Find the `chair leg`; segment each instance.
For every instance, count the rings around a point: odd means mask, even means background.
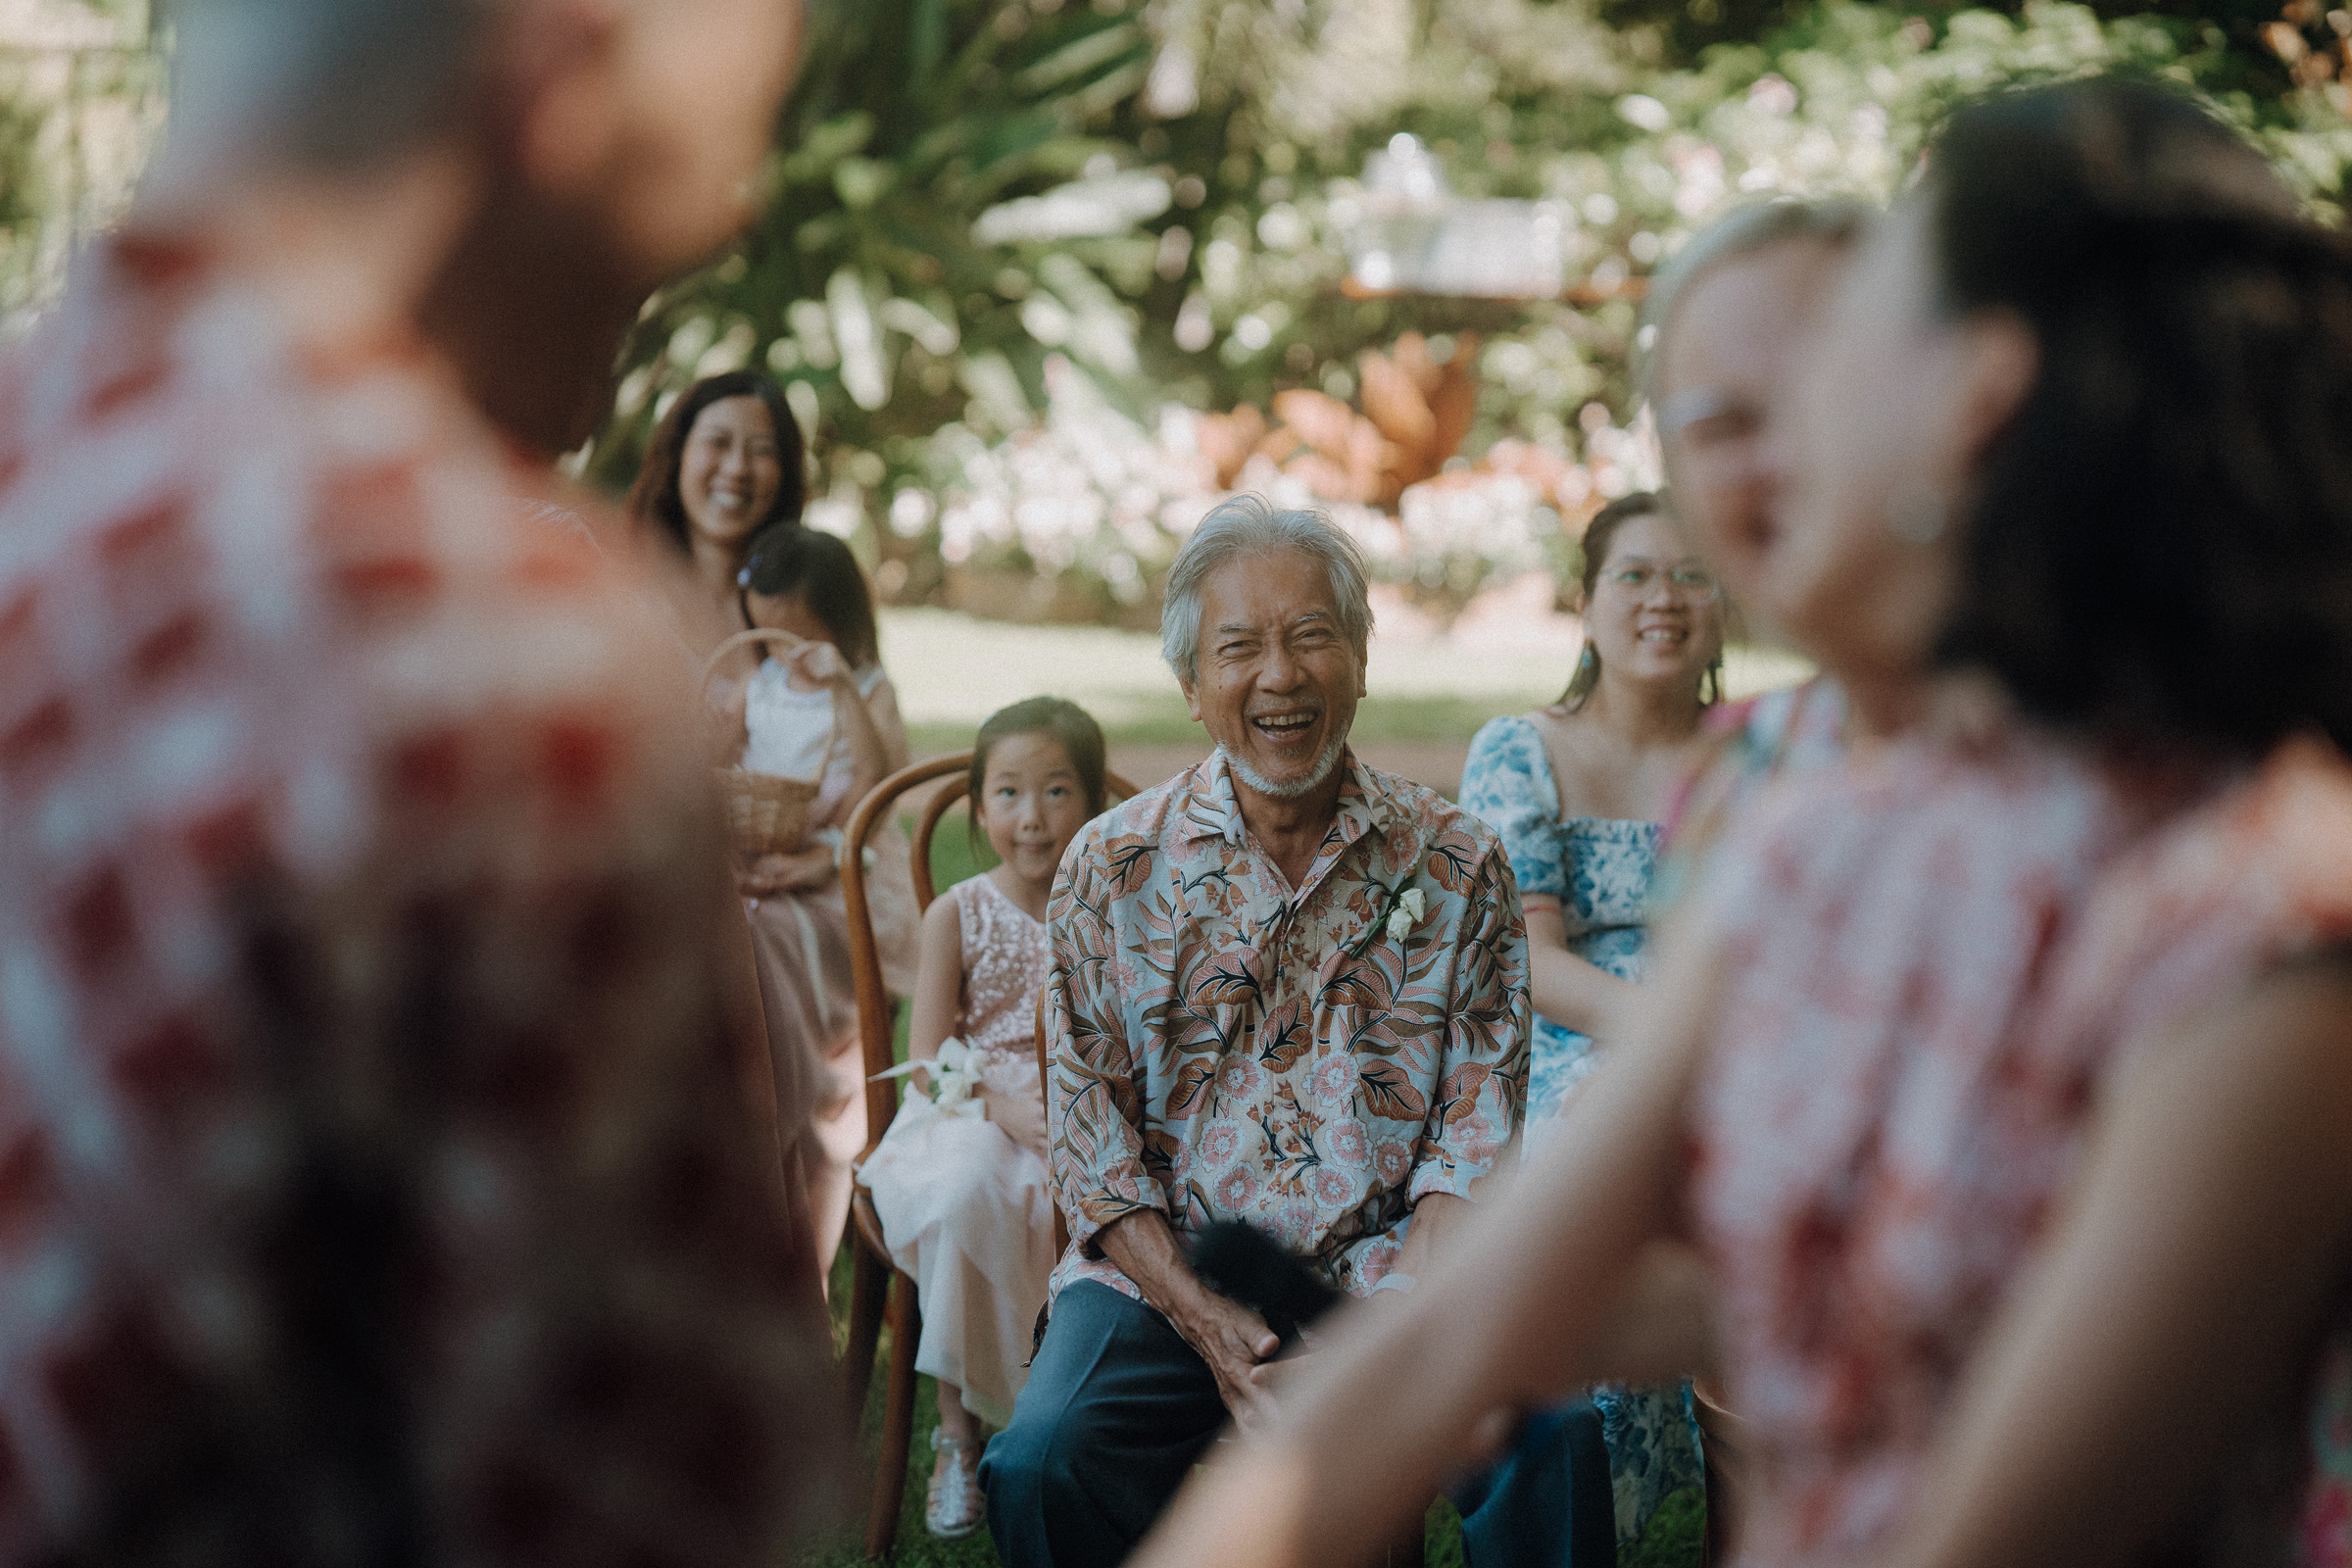
[[[853,1275],[848,1338],[843,1356],[845,1395],[844,1406],[850,1420],[850,1440],[854,1446],[865,1407],[892,1267],[888,1259],[875,1256],[854,1226],[846,1239],[853,1251]]]
[[[889,1281],[892,1342],[882,1435],[866,1539],[866,1556],[870,1561],[886,1558],[894,1546],[907,1478],[916,1380],[915,1357],[921,1323],[914,1279],[895,1271]]]

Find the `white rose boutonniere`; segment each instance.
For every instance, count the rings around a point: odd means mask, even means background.
[[[1391,940],[1401,943],[1426,911],[1426,900],[1422,890],[1399,883],[1396,887],[1386,890],[1386,897],[1359,940],[1347,952],[1350,959],[1361,959],[1384,934]]]
[[[1396,897],[1396,906],[1387,919],[1387,930],[1390,939],[1401,943],[1426,912],[1425,896],[1419,888],[1407,888]]]

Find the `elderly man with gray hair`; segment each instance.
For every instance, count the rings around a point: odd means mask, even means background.
[[[1014,1568],[1116,1563],[1131,1550],[1229,1416],[1247,1429],[1263,1416],[1279,1342],[1257,1312],[1209,1289],[1189,1265],[1185,1241],[1215,1221],[1248,1221],[1339,1290],[1363,1298],[1410,1289],[1434,1243],[1515,1131],[1524,1097],[1529,1020],[1524,934],[1516,889],[1496,835],[1430,790],[1361,765],[1347,745],[1364,680],[1372,616],[1356,548],[1328,518],[1241,497],[1212,511],[1176,561],[1163,615],[1163,652],[1217,751],[1203,763],[1092,822],[1070,848],[1052,903],[1049,1014],[1052,1178],[1073,1241],[1051,1283],[1051,1318],[1009,1428],[990,1446],[981,1470],[999,1553]]]

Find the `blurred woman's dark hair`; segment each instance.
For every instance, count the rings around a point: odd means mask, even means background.
[[[2352,249],[2308,219],[2266,161],[2236,133],[2178,92],[2143,81],[2107,78],[1993,95],[1958,111],[1932,149],[1925,192],[1941,305],[1947,313],[2011,312],[2033,331],[2040,354],[2036,384],[1987,450],[1967,497],[1960,591],[1940,645],[1942,659],[1990,670],[2031,714],[2122,742],[2186,738],[2244,755],[2311,725],[2352,746]]]
[[[788,521],[769,526],[752,538],[738,581],[742,594],[768,597],[800,595],[809,611],[826,627],[842,657],[855,668],[865,669],[878,662],[878,634],[871,589],[849,545],[834,535]],[[746,625],[753,624],[748,602],[743,607]]]
[[[701,414],[713,404],[737,397],[758,397],[767,409],[774,427],[781,477],[776,497],[765,514],[755,522],[750,537],[774,524],[799,522],[807,502],[806,455],[803,435],[780,388],[770,375],[744,369],[704,379],[687,389],[658,422],[637,478],[627,497],[627,511],[640,524],[659,528],[683,554],[691,554],[690,527],[679,484],[686,444]]]
[[[979,837],[978,819],[989,757],[996,744],[1013,736],[1032,733],[1046,734],[1061,744],[1079,777],[1090,816],[1099,815],[1107,806],[1106,742],[1098,722],[1080,706],[1056,697],[1034,697],[1000,710],[983,722],[976,736],[967,777],[968,800],[971,804],[969,830],[976,845]]]
[[[1617,533],[1628,522],[1643,516],[1675,517],[1666,492],[1634,491],[1607,503],[1588,523],[1579,545],[1577,576],[1580,588],[1580,613],[1591,605]],[[1555,705],[1573,712],[1580,710],[1599,682],[1602,661],[1588,635],[1569,684]],[[1705,675],[1701,690],[1702,702],[1710,706],[1722,699],[1722,664],[1720,656]]]

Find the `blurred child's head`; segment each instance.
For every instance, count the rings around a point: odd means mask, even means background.
[[[830,642],[853,667],[863,668],[878,662],[878,639],[871,594],[863,574],[848,545],[831,534],[791,523],[767,527],[751,543],[739,581],[744,617],[750,626],[786,631],[812,640]]]
[[[978,730],[968,780],[973,821],[1002,860],[1024,878],[1050,879],[1065,849],[1085,822],[1102,811],[1106,802],[1105,743],[1099,725],[1084,710],[1060,698],[1038,697],[1013,705],[992,715]]]

